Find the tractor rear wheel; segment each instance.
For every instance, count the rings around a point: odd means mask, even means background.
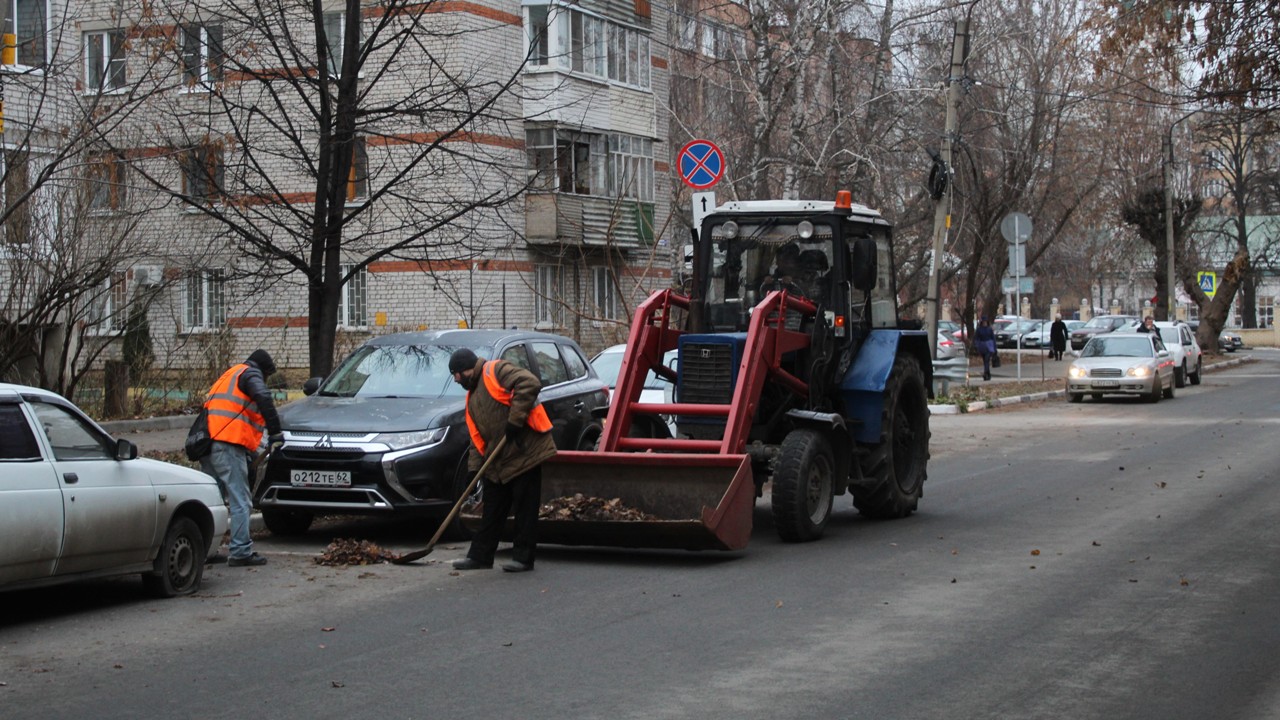
[[[896,358],[885,388],[881,422],[880,442],[871,448],[864,466],[864,476],[870,482],[865,486],[852,486],[854,505],[864,516],[887,519],[906,517],[917,509],[927,475],[930,436],[927,397],[920,367],[913,358],[901,355]]]
[[[821,537],[831,513],[835,483],[833,453],[829,442],[823,433],[808,428],[791,431],[783,440],[772,479],[772,512],[777,531],[781,539],[788,542],[803,542],[815,540]]]

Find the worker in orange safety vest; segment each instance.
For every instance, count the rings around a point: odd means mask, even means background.
[[[269,434],[268,447],[283,443],[281,423],[265,378],[276,372],[276,366],[270,354],[264,349],[256,349],[245,362],[232,366],[213,384],[204,403],[208,418],[209,433],[212,440],[210,453],[201,459],[202,469],[217,480],[228,503],[230,514],[230,542],[227,562],[230,567],[266,565],[267,559],[254,551],[249,527],[252,501],[248,475],[250,454],[258,451],[265,431]]]
[[[455,569],[466,570],[492,567],[502,527],[514,509],[514,529],[512,561],[502,564],[503,571],[522,572],[533,570],[536,550],[536,527],[541,498],[541,464],[557,452],[551,433],[552,424],[544,408],[536,401],[542,385],[534,373],[504,360],[483,361],[470,349],[463,348],[454,352],[449,361],[449,370],[455,382],[467,389],[466,418],[472,441],[468,462],[469,471],[475,473],[500,438],[508,439],[501,455],[493,458],[481,480],[484,501],[482,517],[466,558],[455,562]]]

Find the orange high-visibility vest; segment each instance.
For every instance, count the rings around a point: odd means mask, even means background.
[[[238,387],[238,380],[248,365],[242,363],[231,367],[214,383],[204,404],[207,411],[210,437],[214,440],[243,446],[252,453],[258,449],[265,427],[265,421],[254,401]]]
[[[494,370],[498,361],[494,360],[484,363],[482,375],[488,393],[498,402],[509,407],[511,403],[512,393],[500,385],[496,378]],[[543,406],[539,402],[530,412],[527,419],[526,425],[538,432],[549,432],[552,428],[552,424]],[[475,423],[470,412],[470,391],[467,396],[466,409],[466,420],[472,440],[480,455],[485,455],[486,444]]]

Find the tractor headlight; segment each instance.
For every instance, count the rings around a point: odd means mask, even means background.
[[[812,238],[814,234],[814,225],[809,221],[805,220],[800,222],[797,227],[797,231],[800,238],[804,240],[807,240]]]
[[[731,239],[738,237],[739,231],[739,225],[734,221],[727,221],[721,225],[721,235],[726,238]]]

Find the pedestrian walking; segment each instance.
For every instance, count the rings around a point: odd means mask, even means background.
[[[984,315],[975,331],[975,347],[982,357],[983,363],[983,379],[987,381],[991,380],[991,370],[992,360],[996,353],[996,343],[995,334],[987,318]]]
[[[542,387],[539,379],[527,370],[504,360],[483,361],[471,350],[463,348],[453,352],[448,366],[454,380],[468,391],[466,402],[466,418],[472,441],[468,457],[468,471],[477,473],[487,451],[505,436],[506,442],[501,455],[493,459],[481,480],[483,503],[482,517],[466,558],[453,562],[453,568],[460,570],[492,568],[502,528],[514,509],[514,530],[512,560],[502,565],[504,572],[522,572],[534,570],[537,520],[541,501],[541,464],[556,453],[549,416],[536,399]]]
[[[1060,314],[1057,314],[1050,328],[1051,350],[1054,360],[1058,361],[1062,360],[1068,339],[1068,329]]]
[[[265,378],[275,373],[277,365],[265,349],[256,349],[244,362],[231,366],[212,386],[204,403],[208,418],[210,436],[212,440],[210,453],[201,459],[202,470],[217,480],[230,511],[230,542],[227,562],[229,566],[258,566],[267,564],[267,559],[254,551],[250,531],[250,518],[252,503],[248,474],[250,454],[258,452],[265,430],[269,435],[268,447],[283,442],[281,423]]]

